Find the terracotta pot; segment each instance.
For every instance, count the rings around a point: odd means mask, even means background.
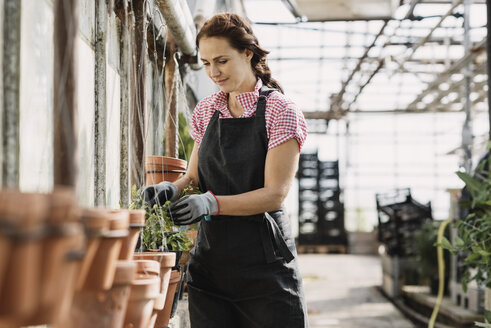
[[[150,276],[156,277],[160,279],[160,263],[156,261],[152,260],[135,260],[137,267],[137,276],[141,277]],[[158,295],[155,299],[151,318],[150,319],[148,327],[154,327],[157,317],[158,311],[161,311],[163,309],[165,302],[165,294],[160,290]]]
[[[148,260],[157,261],[160,265],[160,273],[161,285],[160,292],[165,295],[166,295],[169,283],[170,278],[171,270],[175,265],[176,258],[176,254],[172,252],[138,252],[134,254],[134,260]]]
[[[184,268],[188,261],[190,256],[190,251],[182,251],[181,257],[180,257],[178,265],[179,267]]]
[[[86,290],[76,294],[71,311],[69,323],[64,327],[82,328],[91,327],[95,328],[116,327],[123,327],[124,320],[131,289],[131,285],[136,278],[136,263],[133,261],[118,261],[116,265],[116,270],[112,288],[108,291]]]
[[[145,225],[145,210],[129,210],[129,215],[130,228],[129,235],[123,243],[120,255],[120,260],[130,260],[133,258],[133,254],[135,249],[140,235],[140,231]]]
[[[5,274],[8,264],[12,243],[12,236],[14,229],[12,220],[5,216],[5,206],[7,205],[8,199],[6,192],[0,192],[0,300],[2,293],[2,286],[4,279]]]
[[[100,209],[84,209],[82,212],[82,220],[84,224],[85,232],[87,240],[85,256],[81,266],[76,286],[76,290],[81,290],[86,281],[87,275],[92,264],[94,258],[103,236],[109,231],[110,219],[109,213]]]
[[[198,232],[198,230],[196,229],[191,229],[186,231],[186,234],[189,239],[192,240],[191,249],[194,247],[196,239]]]
[[[159,327],[158,323],[160,318],[164,315],[163,312],[166,301],[166,298],[168,294],[169,284],[171,277],[171,269],[175,266],[176,258],[176,254],[173,252],[144,252],[142,253],[135,253],[134,256],[135,259],[143,259],[156,261],[159,263],[160,277],[161,282],[160,289],[160,295],[156,300],[154,306],[154,310],[151,319],[151,327]],[[160,321],[164,321],[162,318]]]
[[[129,215],[128,211],[119,211],[113,210],[108,212],[109,214],[109,231],[104,234],[95,255],[82,289],[89,290],[109,290],[111,287],[113,282],[116,269],[116,262],[120,255],[123,240],[126,239],[129,233]],[[106,209],[101,209],[101,211],[107,211]]]
[[[50,202],[50,212],[46,221],[46,236],[42,244],[42,263],[39,304],[36,313],[23,324],[37,325],[57,322],[68,315],[73,296],[78,275],[84,254],[85,242],[85,237],[74,192],[70,189],[64,188],[57,188],[46,200]]]
[[[4,231],[8,229],[7,224],[3,225],[3,223],[0,218],[0,296],[2,293],[2,285],[4,278],[5,272],[8,265],[9,255],[11,251],[11,246],[12,244],[10,239],[7,233]]]
[[[160,284],[160,279],[155,277],[149,276],[145,278],[138,278],[134,280],[131,286],[131,290],[124,322],[124,327],[139,328],[148,328],[151,319],[154,303],[159,294]]]
[[[0,297],[0,325],[15,326],[31,316],[39,304],[42,255],[42,239],[45,233],[44,224],[48,209],[48,203],[45,195],[30,193],[21,193],[17,191],[1,191],[0,216],[3,224],[10,226],[9,238],[11,243],[9,256],[3,260],[3,279]]]
[[[152,260],[133,260],[136,264],[136,271],[137,277],[142,277],[142,278],[150,276],[155,277],[159,277],[160,275],[160,264],[158,261]]]
[[[169,323],[175,295],[176,293],[177,287],[181,279],[181,273],[177,270],[172,270],[168,288],[166,296],[165,301],[164,309],[159,312],[156,323],[156,327],[167,327]]]
[[[159,183],[163,181],[175,182],[177,180],[185,173],[187,166],[187,162],[180,159],[162,156],[147,156],[145,165],[146,175],[146,185],[151,185]]]

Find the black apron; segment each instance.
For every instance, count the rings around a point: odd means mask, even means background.
[[[249,216],[213,216],[210,221],[201,220],[199,224],[197,240],[191,254],[188,279],[190,320],[193,328],[213,327],[236,328],[269,327],[294,328],[302,328],[308,326],[300,276],[297,266],[295,245],[291,233],[289,219],[281,209],[273,212]],[[274,90],[262,87],[258,101],[255,117],[220,119],[218,109],[212,116],[200,146],[198,168],[200,190],[204,192],[209,190],[218,195],[233,195],[243,193],[264,187],[264,173],[268,142],[265,120],[265,111],[267,95]]]

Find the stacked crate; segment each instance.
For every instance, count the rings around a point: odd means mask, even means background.
[[[424,205],[413,199],[409,188],[397,189],[391,192],[376,195],[376,200],[378,216],[378,239],[385,247],[385,252],[381,254],[383,275],[382,286],[385,293],[391,297],[398,297],[403,285],[413,283],[417,273],[418,262],[415,256],[415,244],[413,240],[414,235],[426,221],[432,220],[431,204]]]
[[[344,225],[344,205],[341,200],[341,190],[339,184],[339,167],[337,161],[319,161],[316,153],[312,154],[301,154],[299,165],[299,230],[298,245],[304,245],[327,246],[342,246],[344,251],[347,244],[347,237]]]
[[[414,255],[414,243],[411,241],[414,235],[426,221],[432,220],[431,202],[425,205],[418,202],[412,198],[410,188],[404,189],[397,189],[392,192],[376,195],[376,199],[378,216],[378,227],[379,241],[385,245],[386,251],[389,256],[397,256],[406,257]]]

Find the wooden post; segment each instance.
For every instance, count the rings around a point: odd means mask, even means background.
[[[147,37],[146,39],[147,30],[145,20],[145,0],[133,0],[134,16],[134,46],[135,51],[133,55],[131,78],[130,79],[130,94],[131,98],[130,119],[131,130],[130,133],[130,148],[131,170],[131,183],[139,187],[143,185],[145,180],[144,168],[145,154],[145,147],[144,136],[145,130],[144,121],[146,110],[146,90],[145,86],[146,80],[146,47]]]
[[[95,173],[94,182],[94,204],[97,206],[106,206],[106,119],[107,115],[106,96],[106,41],[107,19],[107,9],[105,1],[95,1],[95,94],[95,111],[94,134],[95,143],[94,164]]]
[[[167,47],[165,71],[165,98],[166,102],[165,107],[167,111],[165,129],[165,156],[177,158],[178,156],[177,138],[178,126],[177,103],[177,87],[174,81],[175,77],[176,64],[174,58],[176,51],[176,44],[169,30],[167,33]]]
[[[3,42],[3,108],[2,127],[1,131],[2,135],[2,163],[1,186],[11,188],[17,188],[19,184],[19,120],[20,98],[19,94],[20,76],[20,52],[21,18],[21,1],[4,1]]]
[[[120,42],[121,56],[121,77],[120,81],[121,99],[120,126],[120,138],[121,142],[120,159],[120,198],[123,208],[127,208],[130,200],[129,171],[129,158],[128,154],[129,140],[128,122],[131,97],[129,93],[129,80],[131,76],[131,55],[130,44],[131,46],[130,20],[132,21],[132,17],[130,18],[127,3],[123,2],[122,12],[118,13],[119,6],[120,2],[116,2],[116,12],[121,22],[121,38]]]
[[[78,25],[77,0],[55,0],[54,5],[54,114],[54,156],[53,160],[54,170],[54,185],[75,186],[76,180],[76,173],[75,156],[76,140],[75,117],[77,108],[76,93],[76,53],[75,48],[78,29]]]

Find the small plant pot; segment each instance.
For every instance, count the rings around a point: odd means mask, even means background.
[[[148,328],[151,318],[155,301],[159,294],[160,284],[160,278],[149,276],[145,278],[138,278],[133,281],[132,285],[123,327],[142,328]]]
[[[140,277],[151,276],[156,277],[160,279],[160,263],[156,261],[152,260],[134,260],[137,265],[137,275]],[[157,317],[158,312],[162,310],[164,306],[165,302],[165,294],[160,290],[158,295],[155,300],[151,318],[149,323],[149,327],[154,327]]]
[[[147,156],[145,165],[146,173],[146,185],[150,185],[157,184],[163,181],[175,182],[177,180],[185,173],[187,166],[187,162],[180,159],[162,156]]]
[[[131,260],[133,257],[134,251],[136,247],[140,233],[141,228],[145,226],[145,210],[129,210],[129,214],[130,226],[129,235],[123,243],[120,255],[120,260]]]
[[[108,211],[110,218],[109,230],[102,238],[93,260],[83,287],[84,290],[109,290],[111,287],[113,282],[116,269],[116,262],[119,258],[123,241],[128,237],[129,219],[129,213],[126,211]],[[100,209],[104,211],[108,210]]]
[[[163,310],[159,312],[156,323],[156,327],[167,327],[169,323],[170,319],[171,312],[173,307],[174,298],[176,293],[177,287],[181,279],[181,272],[177,270],[172,270],[169,285],[165,299],[165,304]]]
[[[172,267],[174,267],[176,259],[176,254],[172,252],[138,252],[134,254],[134,260],[150,260],[158,262],[160,267],[160,273],[161,285],[160,292],[165,295],[166,295],[169,283],[171,276],[171,271]]]
[[[5,326],[17,326],[33,314],[39,304],[40,288],[42,264],[42,239],[45,235],[44,220],[48,212],[48,204],[45,195],[30,193],[21,193],[17,191],[1,191],[0,196],[0,217],[4,226],[9,226],[8,236],[3,238],[9,240],[10,253],[3,260],[3,280],[0,298],[0,323]]]
[[[77,293],[74,300],[70,315],[70,319],[65,326],[69,326],[75,328],[82,328],[89,327],[94,328],[117,327],[123,327],[124,320],[127,309],[132,283],[136,278],[136,263],[133,261],[118,261],[116,265],[116,270],[113,285],[110,290],[106,291],[88,290]]]
[[[69,310],[73,297],[76,282],[84,254],[85,242],[85,236],[74,194],[71,189],[63,188],[58,188],[45,200],[50,202],[50,212],[46,221],[46,234],[42,244],[41,281],[39,287],[39,304],[35,313],[28,321],[24,322],[25,325],[32,325],[51,324],[57,322],[68,315]]]
[[[100,209],[84,209],[82,212],[82,220],[84,224],[85,232],[87,238],[86,253],[83,261],[80,270],[76,286],[76,291],[82,290],[84,285],[90,268],[98,248],[99,248],[102,237],[109,231],[110,219],[109,213]]]

